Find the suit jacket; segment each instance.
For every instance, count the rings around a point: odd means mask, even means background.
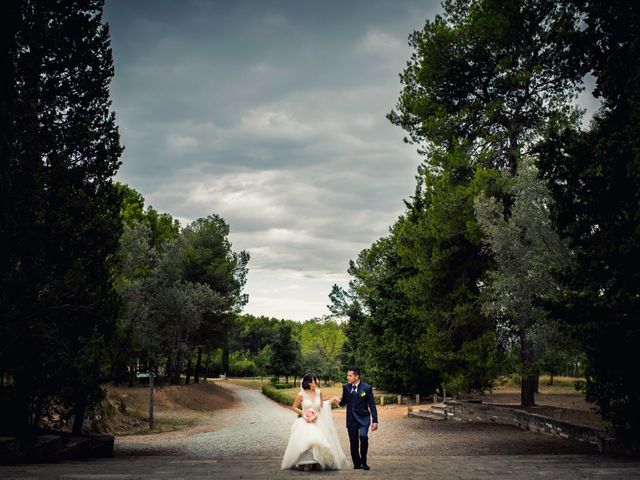
[[[354,426],[369,426],[372,418],[374,423],[378,423],[377,411],[373,394],[372,387],[366,383],[361,381],[358,386],[357,392],[355,395],[351,393],[352,389],[352,385],[348,383],[343,386],[343,394],[340,402],[340,406],[347,405],[346,420],[347,429]]]

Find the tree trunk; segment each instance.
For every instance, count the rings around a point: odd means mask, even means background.
[[[189,354],[186,361],[187,362],[186,375],[185,385],[189,385],[190,383],[191,376],[192,372],[192,365],[193,363],[192,354]]]
[[[222,352],[222,365],[223,373],[228,376],[229,370],[229,351],[227,347],[225,347]]]
[[[77,399],[74,409],[74,421],[72,429],[73,434],[77,435],[81,434],[82,430],[87,403],[87,396],[85,393],[81,392]]]
[[[554,384],[554,372],[552,372],[554,371],[550,372],[550,375],[549,386],[553,386]]]
[[[199,379],[201,371],[202,350],[202,349],[199,345],[198,350],[197,359],[194,376],[194,383],[199,384]]]
[[[170,353],[167,358],[166,366],[165,367],[164,382],[165,382],[171,378],[172,370],[171,371],[172,365],[172,353]]]
[[[536,374],[533,344],[525,331],[521,331],[520,336],[522,370],[521,391],[521,406],[535,406],[535,392]]]
[[[208,379],[210,376],[210,365],[211,357],[211,353],[210,349],[207,353],[206,363],[205,364],[205,379]]]
[[[539,392],[539,385],[540,371],[538,366],[536,364],[534,371],[535,378],[534,387],[534,391],[537,395]]]
[[[149,430],[152,431],[154,430],[154,381],[155,373],[150,368],[149,375],[149,413],[148,418],[149,416]]]
[[[172,370],[171,377],[170,381],[171,385],[180,385],[180,378],[182,357],[178,342],[176,340],[174,351],[172,357]]]
[[[129,373],[129,387],[131,388],[134,386],[136,377],[136,365],[133,363],[130,364]]]

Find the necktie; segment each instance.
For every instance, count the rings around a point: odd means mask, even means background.
[[[351,391],[351,394],[354,395],[355,395],[357,390],[356,387],[353,387]]]

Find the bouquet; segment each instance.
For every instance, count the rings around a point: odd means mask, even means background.
[[[305,411],[303,416],[304,420],[308,423],[314,423],[318,420],[318,415],[315,410],[310,408]]]

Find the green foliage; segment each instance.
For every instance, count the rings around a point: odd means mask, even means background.
[[[345,335],[339,324],[335,320],[329,319],[312,319],[302,323],[300,333],[300,343],[302,355],[319,349],[323,354],[333,357],[337,356],[340,352],[345,340]]]
[[[550,381],[555,383],[554,376],[562,375],[584,376],[583,368],[578,368],[578,364],[583,365],[585,359],[580,340],[573,335],[573,328],[562,321],[548,319],[544,322],[536,325],[530,330],[535,352],[535,356],[541,371],[550,375]]]
[[[291,406],[295,399],[295,394],[287,393],[276,388],[268,384],[262,384],[261,389],[262,393],[273,400],[285,406]]]
[[[233,329],[230,336],[229,347],[231,351],[246,351],[250,352],[254,355],[261,353],[273,340],[280,320],[275,318],[270,318],[262,316],[257,317],[248,314],[238,315],[235,319]]]
[[[335,380],[343,377],[340,361],[340,356],[345,338],[343,327],[334,320],[329,318],[307,320],[301,323],[285,320],[245,314],[236,317],[230,333],[229,348],[233,355],[241,355],[253,363],[254,373],[262,375],[287,375],[300,376],[307,372],[314,371],[322,380]],[[231,374],[238,374],[235,370],[231,369]],[[283,370],[285,364],[291,367]]]
[[[377,394],[374,398],[377,405],[381,405],[383,402],[385,406],[386,405],[393,404],[397,404],[398,400],[398,395],[394,394]],[[381,401],[384,399],[384,402]]]
[[[238,313],[248,300],[247,296],[241,293],[246,282],[247,266],[249,259],[249,254],[244,251],[237,253],[231,249],[231,244],[228,239],[229,228],[225,221],[216,214],[196,220],[185,229],[184,234],[188,240],[187,263],[185,273],[185,278],[191,281],[196,281],[208,285],[226,299],[227,304],[224,310],[227,314]]]
[[[44,2],[23,0],[10,2],[3,11],[2,90],[0,97],[0,225],[3,244],[0,272],[0,372],[11,381],[1,387],[0,430],[9,433],[25,433],[26,428],[35,428],[53,404],[62,405],[65,414],[73,414],[74,432],[81,429],[85,409],[100,400],[99,384],[109,375],[110,367],[105,362],[107,346],[114,334],[117,299],[111,287],[111,262],[121,230],[119,215],[120,199],[111,179],[117,170],[122,149],[114,116],[110,109],[109,86],[113,70],[108,28],[102,22],[102,0],[74,0],[67,2]]]
[[[417,316],[410,311],[402,282],[408,277],[410,270],[402,268],[400,264],[401,259],[396,249],[395,238],[391,236],[380,239],[369,248],[362,251],[355,262],[351,262],[349,272],[354,278],[351,285],[354,295],[358,297],[366,312],[358,337],[351,340],[360,344],[355,351],[366,351],[366,356],[356,360],[356,364],[360,365],[367,379],[382,388],[403,393],[418,392],[425,394],[432,391],[438,378],[418,361],[419,347],[416,343],[416,337],[422,329]]]
[[[412,203],[404,217],[399,220],[392,231],[397,233],[400,254],[405,265],[413,266],[414,273],[403,282],[411,310],[421,319],[423,328],[419,333],[418,353],[425,365],[442,376],[444,386],[452,390],[481,390],[489,386],[500,368],[499,352],[495,346],[495,321],[481,313],[479,302],[479,286],[483,275],[490,264],[490,258],[482,251],[480,230],[473,213],[473,202],[477,195],[484,190],[501,192],[501,183],[495,171],[472,168],[467,154],[461,150],[444,155],[438,155],[440,164],[444,167],[441,173],[435,174],[428,168],[421,169],[422,176]]]
[[[124,207],[124,232],[121,238],[114,284],[125,302],[120,317],[120,337],[129,339],[130,344],[126,350],[118,353],[127,358],[128,363],[136,363],[139,359],[157,369],[162,362],[168,365],[168,375],[173,383],[177,383],[185,366],[190,376],[192,361],[196,359],[196,378],[200,372],[203,350],[210,364],[212,350],[223,347],[220,363],[211,365],[216,371],[229,372],[230,366],[241,375],[253,374],[256,368],[252,359],[242,354],[228,356],[227,341],[232,320],[237,310],[247,299],[241,292],[246,278],[248,255],[244,252],[237,254],[232,251],[228,240],[229,228],[222,218],[214,215],[197,220],[186,228],[175,231],[180,226],[167,214],[159,214],[149,207],[145,212],[142,196],[129,187],[120,185],[120,189],[129,200]]]
[[[587,399],[596,403],[604,417],[612,422],[618,436],[629,443],[640,443],[640,382],[637,372],[640,356],[640,270],[636,267],[640,253],[640,77],[640,9],[635,1],[608,2],[591,0],[583,3],[585,28],[583,44],[586,54],[585,70],[591,70],[596,80],[595,93],[603,103],[587,131],[572,129],[554,129],[546,132],[546,144],[542,150],[541,170],[549,183],[556,205],[553,216],[562,235],[568,239],[570,247],[575,253],[575,262],[558,277],[563,286],[561,299],[554,304],[554,315],[573,327],[575,336],[581,339],[587,356],[586,383]]]
[[[294,338],[292,326],[283,320],[282,322],[278,324],[273,342],[270,344],[271,354],[267,368],[269,372],[279,376],[280,375],[288,376],[295,375],[300,375],[301,371],[300,364],[301,355],[299,342]]]
[[[508,216],[501,200],[482,194],[476,198],[475,207],[478,221],[483,230],[488,251],[494,256],[495,266],[488,271],[482,299],[482,308],[485,314],[497,319],[500,339],[507,350],[514,341],[518,341],[521,362],[522,386],[521,399],[522,405],[533,405],[535,388],[539,370],[532,332],[535,328],[542,329],[547,318],[547,312],[540,304],[542,299],[548,300],[558,295],[560,288],[552,273],[570,264],[570,255],[565,243],[561,241],[550,220],[549,213],[552,202],[550,193],[543,180],[538,178],[538,171],[532,159],[526,158],[519,162],[516,176],[508,181],[506,189],[513,203]]]
[[[573,3],[550,0],[527,1],[517,0],[448,0],[443,3],[445,14],[426,21],[424,28],[409,36],[409,44],[415,50],[400,78],[404,86],[395,110],[388,115],[388,119],[408,132],[410,141],[418,144],[422,153],[446,152],[464,145],[473,147],[475,163],[489,167],[505,168],[514,171],[520,150],[534,141],[539,132],[552,118],[572,116],[569,100],[573,97],[583,73],[575,68],[581,57],[565,53],[579,34],[579,16]]]
[[[167,213],[159,213],[153,207],[149,206],[144,211],[144,197],[137,191],[125,184],[115,182],[115,186],[123,200],[121,208],[124,224],[130,226],[136,223],[144,225],[149,228],[149,240],[150,246],[160,250],[165,241],[178,236],[180,229],[179,221]]]
[[[254,376],[256,373],[256,364],[253,358],[248,353],[236,352],[232,352],[229,356],[229,376],[240,376],[244,377],[249,376]]]
[[[468,391],[488,386],[501,367],[495,344],[495,329],[493,321],[481,314],[477,300],[479,294],[478,283],[490,259],[481,252],[481,235],[473,214],[473,200],[481,190],[499,189],[499,178],[492,170],[472,169],[464,152],[456,152],[448,155],[439,155],[441,165],[447,167],[437,174],[427,167],[421,167],[415,194],[405,213],[392,228],[390,236],[379,240],[360,254],[356,262],[352,262],[349,270],[354,278],[348,293],[335,288],[331,295],[333,313],[349,317],[345,355],[365,369],[368,377],[379,387],[403,393],[431,394],[440,384],[450,389]]]
[[[186,262],[187,248],[184,237],[168,240],[164,248],[164,252],[160,254],[150,247],[148,227],[134,221],[132,226],[126,226],[119,252],[121,271],[117,284],[119,292],[124,302],[121,320],[123,327],[133,329],[134,341],[150,361],[153,367],[157,367],[162,357],[173,349],[180,348],[185,334],[195,331],[200,324],[205,313],[217,310],[223,303],[219,293],[212,290],[209,286],[184,280],[184,271]]]
[[[403,88],[395,110],[388,115],[389,121],[404,128],[426,159],[419,171],[416,193],[404,214],[391,229],[391,234],[362,252],[349,269],[353,279],[348,293],[334,287],[331,296],[334,313],[349,318],[344,359],[361,364],[370,379],[399,391],[419,391],[423,393],[440,384],[450,389],[467,391],[487,388],[504,366],[504,354],[496,343],[496,320],[480,310],[480,287],[493,260],[483,249],[483,236],[474,215],[474,201],[482,191],[511,207],[510,193],[505,192],[500,171],[515,172],[517,159],[540,142],[540,131],[548,125],[571,125],[577,117],[570,102],[583,73],[575,70],[581,59],[565,55],[579,33],[579,15],[574,5],[547,0],[528,2],[513,0],[508,2],[455,0],[443,2],[445,12],[409,37],[414,52],[401,77]]]
[[[344,374],[340,360],[340,355],[346,338],[342,328],[334,319],[326,318],[324,319],[311,319],[301,324],[299,333],[302,359],[301,360],[302,372],[315,372],[321,379],[335,381],[343,378]]]

